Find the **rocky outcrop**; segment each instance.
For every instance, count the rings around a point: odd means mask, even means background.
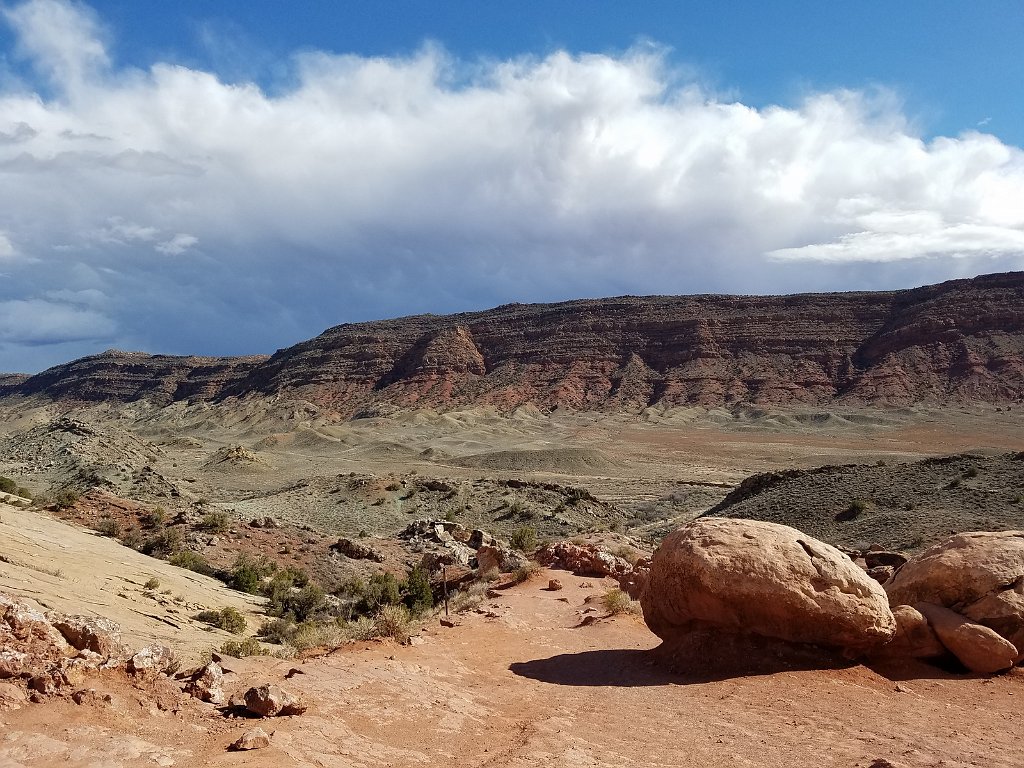
[[[183,357],[108,350],[102,353],[57,366],[20,381],[0,382],[0,395],[41,395],[53,400],[89,402],[115,401],[128,402],[145,399],[160,405],[183,400],[208,400],[214,398],[226,387],[240,380],[259,364],[267,360],[266,356],[216,358],[187,356]]]
[[[902,291],[755,297],[712,296],[630,297],[531,305],[512,304],[485,311],[448,316],[427,315],[338,326],[266,358],[194,358],[108,352],[62,365],[23,380],[9,376],[0,387],[0,395],[41,395],[52,399],[134,401],[222,400],[229,397],[287,395],[344,415],[380,412],[396,407],[451,408],[484,403],[509,411],[528,403],[544,408],[641,410],[653,405],[790,404],[860,403],[899,404],[922,402],[1017,401],[1024,393],[1024,273],[1006,273]]]
[[[683,642],[693,633],[712,633],[734,637],[766,638],[793,644],[807,644],[840,650],[850,657],[872,652],[892,640],[897,627],[884,591],[843,553],[794,529],[770,523],[718,518],[700,518],[669,535],[653,555],[648,581],[641,598],[646,624],[668,644]]]
[[[931,547],[908,561],[885,586],[892,605],[929,603],[951,609],[971,621],[991,629],[1018,649],[1024,652],[1024,531],[961,533]]]
[[[619,579],[633,572],[633,566],[626,560],[601,549],[593,544],[577,544],[572,542],[562,541],[543,546],[535,553],[534,558],[543,565],[550,567],[564,569],[581,576],[601,577],[608,576]]]
[[[508,547],[499,544],[482,546],[475,552],[479,571],[482,575],[495,570],[501,573],[510,573],[526,565],[528,561],[525,556]]]

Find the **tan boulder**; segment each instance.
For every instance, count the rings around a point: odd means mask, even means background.
[[[525,566],[528,562],[527,558],[510,548],[497,544],[492,546],[488,545],[481,546],[476,553],[479,572],[484,573],[495,569],[503,573],[512,572],[521,567]]]
[[[645,620],[653,632],[666,641],[679,641],[692,632],[713,632],[757,636],[799,644],[812,644],[841,650],[851,656],[871,651],[887,643],[895,634],[896,622],[883,589],[843,553],[792,528],[767,522],[722,518],[701,518],[667,536],[652,558],[649,578],[641,597]]]
[[[1024,531],[961,533],[931,547],[908,561],[885,586],[892,604],[914,605],[925,602],[946,607],[974,622],[990,628],[1024,653]]]
[[[988,674],[1006,670],[1012,667],[1018,658],[1018,650],[1014,645],[990,628],[969,621],[959,614],[944,607],[923,602],[915,606],[927,619],[941,643],[962,662],[966,668],[975,673]]]
[[[891,641],[880,649],[880,655],[895,658],[937,658],[946,655],[947,651],[938,638],[924,615],[913,606],[899,605],[891,608],[897,624],[896,633]]]
[[[294,696],[278,686],[270,684],[266,684],[261,686],[250,688],[244,695],[245,706],[248,711],[261,717],[285,716],[301,714],[306,711],[306,706]]]
[[[186,693],[202,701],[221,706],[225,701],[225,694],[223,688],[224,671],[221,665],[214,660],[194,672],[184,689]]]

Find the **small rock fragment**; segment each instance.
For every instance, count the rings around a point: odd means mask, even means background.
[[[558,591],[564,588],[562,584],[559,579],[549,579],[547,590],[552,591]]]
[[[271,746],[271,738],[262,728],[254,728],[242,734],[231,746],[232,749],[237,751],[260,749]]]

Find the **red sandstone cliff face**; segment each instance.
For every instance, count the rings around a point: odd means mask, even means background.
[[[82,399],[221,399],[234,396],[285,394],[306,399],[347,416],[377,405],[449,408],[490,403],[506,410],[528,402],[547,408],[638,410],[653,404],[822,404],[834,401],[888,404],[1018,400],[1024,397],[1024,272],[955,281],[907,291],[755,297],[712,296],[626,297],[545,305],[507,305],[483,312],[446,316],[422,316],[338,326],[265,359],[168,358],[108,353],[67,364],[6,387],[8,394],[41,394]]]
[[[14,381],[5,382],[0,378],[0,395],[31,395],[40,394],[55,400],[89,401],[94,402],[111,401],[128,402],[145,399],[161,404],[190,399],[208,400],[214,398],[227,383],[237,380],[268,357],[262,356],[227,358],[165,356],[110,350],[100,354],[79,359],[50,369],[31,377],[11,377]]]

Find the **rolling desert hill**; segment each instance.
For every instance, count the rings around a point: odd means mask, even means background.
[[[764,296],[684,296],[624,297],[535,305],[510,304],[485,311],[446,316],[426,315],[338,326],[267,357],[223,358],[175,357],[111,351],[61,365],[30,377],[8,375],[0,379],[0,398],[39,396],[57,401],[173,403],[273,396],[305,401],[344,417],[387,414],[396,408],[454,409],[470,406],[493,406],[505,413],[529,403],[540,408],[638,412],[650,406],[756,404],[780,405],[865,404],[892,406],[925,403],[1015,402],[1024,397],[1024,273],[1005,273],[900,291]]]

